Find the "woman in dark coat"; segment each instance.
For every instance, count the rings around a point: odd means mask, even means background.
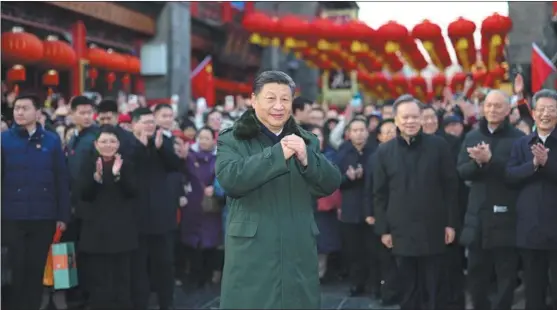
[[[341,250],[341,242],[340,229],[338,217],[338,209],[334,209],[327,211],[319,211],[316,206],[314,215],[316,223],[319,229],[320,233],[317,237],[317,244],[319,264],[319,275],[321,279],[324,277],[327,270],[327,265],[328,255]],[[323,129],[319,127],[311,127],[311,132],[317,136],[320,143],[320,147],[321,151],[329,161],[334,162],[336,153],[333,148],[322,145],[327,139],[324,138]]]
[[[186,194],[187,204],[182,210],[181,233],[181,239],[189,253],[191,277],[195,285],[202,286],[208,281],[212,273],[222,268],[222,251],[216,250],[222,243],[222,212],[205,212],[202,207],[202,203],[205,196],[211,197],[215,195],[213,184],[215,177],[215,147],[214,130],[204,126],[198,133],[198,150],[191,149],[186,160],[186,172],[189,180],[188,193]]]
[[[103,125],[95,142],[96,150],[88,159],[84,160],[80,175],[80,186],[82,199],[91,203],[87,205],[91,210],[83,221],[79,246],[81,251],[88,253],[88,268],[90,268],[89,307],[93,309],[131,309],[131,268],[130,264],[132,252],[138,245],[136,224],[134,220],[133,199],[137,191],[132,163],[127,159],[122,158],[118,151],[120,144],[116,129],[109,125]]]

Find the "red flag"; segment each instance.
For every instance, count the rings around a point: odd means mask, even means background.
[[[209,107],[213,107],[215,104],[215,90],[213,74],[212,61],[211,56],[207,56],[191,73],[191,80],[192,90],[193,96],[198,98],[202,97],[206,99],[207,105]]]
[[[533,93],[538,91],[543,88],[544,88],[544,84],[550,75],[557,72],[557,69],[550,60],[537,45],[536,43],[532,43],[532,47],[531,72],[532,80],[531,84]]]

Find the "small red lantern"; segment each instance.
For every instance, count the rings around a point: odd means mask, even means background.
[[[331,40],[333,41],[339,39],[343,39],[344,34],[342,30],[342,27],[329,19],[325,18],[317,18],[310,23],[310,28],[312,35],[325,40]]]
[[[455,21],[451,22],[448,27],[448,36],[451,38],[456,38],[472,36],[476,30],[476,26],[475,23],[462,17],[460,17]]]
[[[6,78],[7,82],[14,85],[13,92],[17,94],[19,93],[19,87],[18,83],[24,82],[26,79],[26,72],[25,68],[21,65],[16,65],[14,66],[6,72]]]
[[[56,36],[48,36],[46,41],[43,42],[44,50],[44,55],[42,61],[42,65],[49,68],[64,69],[69,69],[76,63],[77,59],[74,49],[67,43],[59,40]]]
[[[345,32],[346,38],[354,40],[365,41],[372,40],[375,35],[375,30],[367,25],[367,24],[358,20],[352,20],[344,25]]]
[[[89,78],[91,81],[91,85],[94,89],[96,81],[96,80],[98,77],[98,70],[95,68],[90,68],[87,73]]]
[[[397,96],[399,96],[404,94],[409,91],[408,90],[408,85],[409,87],[408,81],[404,75],[402,74],[397,74],[399,73],[392,75],[391,82],[394,90]]]
[[[467,77],[466,73],[458,72],[454,74],[451,80],[450,86],[451,88],[454,93],[461,92],[462,92],[464,87],[464,83]]]
[[[114,82],[116,81],[116,74],[113,72],[108,72],[106,75],[106,79],[108,86],[108,90],[112,90]]]
[[[21,27],[14,27],[11,31],[2,33],[1,43],[2,45],[2,51],[1,56],[3,61],[14,64],[33,64],[39,62],[43,57],[43,44],[41,40],[33,34],[25,32]]]
[[[447,83],[445,75],[443,73],[439,73],[432,78],[432,82],[433,94],[436,96],[442,96],[444,88],[446,87],[446,83]]]
[[[47,72],[43,74],[42,79],[43,86],[44,85],[48,87],[48,92],[47,96],[49,97],[52,95],[53,91],[52,87],[57,87],[59,84],[59,75],[57,71],[55,70],[48,70]]]
[[[384,42],[391,41],[403,43],[406,38],[409,34],[408,29],[404,26],[400,24],[395,21],[389,21],[388,23],[383,25],[377,29],[377,34]]]
[[[442,37],[442,32],[440,27],[436,24],[432,23],[426,19],[421,23],[417,24],[412,31],[412,35],[413,37],[423,41],[434,41]]]
[[[124,74],[121,80],[123,88],[127,91],[131,90],[130,89],[131,83],[131,79],[130,74],[126,74],[128,73]]]
[[[280,36],[284,38],[294,37],[295,38],[302,38],[306,37],[311,34],[309,24],[307,21],[303,20],[298,17],[294,15],[287,15],[279,19],[278,19],[276,27],[276,33]]]

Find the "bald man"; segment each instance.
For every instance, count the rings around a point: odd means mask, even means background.
[[[474,309],[511,309],[517,274],[518,256],[516,246],[516,203],[518,192],[514,189],[507,187],[505,180],[506,165],[509,159],[513,143],[525,134],[513,127],[509,120],[511,106],[509,98],[502,91],[492,90],[486,97],[483,107],[483,117],[480,121],[479,128],[473,130],[466,135],[458,159],[458,172],[463,180],[470,182],[470,194],[460,241],[468,250],[468,283]],[[492,305],[488,297],[494,268],[497,279],[497,291]]]

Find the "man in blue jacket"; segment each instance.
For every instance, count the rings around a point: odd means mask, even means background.
[[[534,108],[533,114],[536,124],[536,131],[516,141],[513,147],[510,159],[507,166],[507,177],[509,181],[519,186],[520,191],[517,203],[517,245],[521,252],[524,269],[524,277],[526,304],[526,309],[546,309],[546,293],[550,281],[553,309],[557,309],[557,189],[557,93],[553,90],[541,90],[533,96]]]
[[[17,310],[39,309],[41,303],[43,274],[50,245],[57,227],[63,231],[70,217],[69,178],[61,143],[57,134],[45,130],[37,121],[40,110],[39,99],[33,95],[21,95],[14,100],[14,114],[15,126],[1,134],[2,176],[2,210],[2,243],[8,247],[8,254],[12,269],[12,290],[10,294],[10,309]]]

